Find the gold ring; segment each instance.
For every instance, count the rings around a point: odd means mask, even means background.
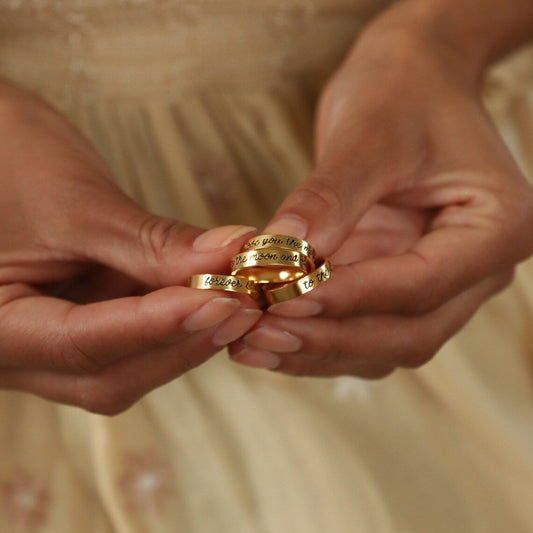
[[[256,250],[266,248],[279,248],[286,249],[300,253],[311,259],[315,259],[316,253],[313,247],[306,241],[291,236],[278,234],[266,234],[256,236],[250,239],[244,244],[243,248],[245,251],[252,250]]]
[[[314,271],[307,275],[302,277],[294,282],[286,284],[278,288],[264,291],[267,301],[270,305],[287,301],[313,290],[330,278],[333,267],[328,259],[319,260],[319,265]]]
[[[328,259],[316,259],[316,252],[308,242],[291,236],[278,234],[264,234],[249,239],[245,244],[242,252],[233,257],[230,268],[231,274],[197,274],[189,277],[189,286],[193,288],[223,290],[250,295],[256,300],[262,309],[266,304],[270,305],[287,301],[313,290],[330,278],[333,267]]]
[[[243,270],[247,270],[252,267],[269,267],[272,271],[272,267],[292,267],[306,274],[315,266],[311,259],[300,253],[283,249],[277,249],[273,248],[266,250],[251,250],[237,254],[233,259],[231,263],[231,274],[234,275]]]
[[[259,298],[259,291],[257,290],[256,283],[244,277],[216,274],[198,274],[190,276],[189,280],[189,288],[222,290],[240,293],[249,295],[255,298]]]
[[[262,284],[273,283],[277,284],[281,283],[285,283],[296,280],[304,276],[306,272],[294,267],[249,267],[239,271],[240,275],[258,284]]]

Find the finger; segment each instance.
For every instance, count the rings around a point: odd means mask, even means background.
[[[20,102],[27,100],[27,106],[17,104],[18,97],[9,100],[8,106],[3,106],[2,127],[7,133],[12,129],[16,134],[6,134],[0,146],[0,153],[10,165],[3,170],[14,177],[4,182],[8,195],[3,193],[1,199],[17,198],[17,212],[12,232],[3,228],[2,243],[15,252],[14,258],[20,258],[2,272],[0,282],[12,282],[30,278],[32,282],[47,283],[64,279],[65,267],[61,277],[53,277],[59,263],[101,263],[155,287],[184,284],[189,274],[226,269],[231,258],[255,229],[245,226],[226,226],[207,232],[199,228],[168,218],[152,215],[140,207],[114,184],[112,174],[96,151],[78,131],[57,112],[30,95],[20,94]],[[21,234],[34,244],[30,251],[20,248]],[[185,182],[182,186],[184,197],[194,197],[196,191],[187,191]],[[39,269],[33,269],[27,263],[39,263]],[[18,185],[18,177],[23,178],[26,187]],[[43,189],[47,197],[54,201],[43,201]],[[23,150],[20,144],[20,138],[26,139]],[[11,207],[5,203],[0,209]]]
[[[288,355],[285,360],[282,366],[278,367],[277,371],[281,373],[293,376],[324,377],[336,377],[346,375],[372,380],[382,379],[388,376],[394,372],[395,368],[387,365],[371,364],[359,364],[350,360],[342,360],[334,361],[330,364],[326,365],[311,360],[305,361],[299,358]]]
[[[123,298],[79,306],[62,300],[39,295],[29,287],[13,285],[0,290],[4,303],[0,307],[0,348],[1,366],[78,371],[91,371],[98,370],[120,359],[167,346],[196,331],[213,326],[233,314],[239,306],[255,307],[254,302],[246,296],[223,297],[218,291],[202,291],[181,287],[171,287],[155,291],[144,296]]]
[[[456,297],[437,310],[420,316],[384,315],[367,315],[343,319],[313,318],[286,318],[265,316],[243,340],[254,349],[266,350],[276,354],[279,359],[276,365],[271,361],[270,367],[283,372],[293,373],[308,372],[312,367],[318,375],[329,375],[331,365],[341,362],[350,361],[359,365],[375,365],[387,367],[416,367],[427,362],[454,333],[463,326],[482,303],[493,294],[503,288],[509,281],[509,273],[504,273],[487,279]],[[236,348],[232,345],[231,354]]]
[[[250,226],[231,225],[214,228],[208,231],[170,218],[153,215],[143,210],[115,186],[101,176],[88,173],[83,176],[77,176],[76,191],[68,191],[75,199],[79,197],[78,206],[71,198],[69,204],[64,206],[64,210],[48,224],[46,233],[41,237],[44,241],[43,245],[54,251],[56,255],[62,253],[72,260],[87,261],[101,263],[154,287],[173,285],[184,285],[191,274],[205,272],[220,273],[226,271],[233,255],[239,252],[243,243],[255,233],[256,229]],[[71,224],[71,220],[75,220],[76,226],[75,231],[65,225]],[[82,208],[88,197],[90,201],[90,208]]]
[[[463,228],[445,227],[429,233],[407,252],[400,255],[383,257],[346,265],[335,265],[334,272],[329,281],[303,297],[300,302],[283,302],[269,310],[274,313],[285,316],[301,316],[308,308],[316,313],[319,309],[327,316],[344,316],[348,314],[392,312],[411,314],[422,314],[438,308],[444,303],[485,278],[507,267],[518,259],[508,253],[506,241],[500,231],[493,228]]]
[[[107,208],[106,213],[113,212],[118,214],[111,219],[102,214],[102,219],[92,219],[86,222],[84,238],[75,249],[86,258],[100,262],[125,273],[154,287],[173,285],[185,285],[190,275],[198,273],[226,273],[232,257],[240,251],[244,242],[256,233],[256,228],[248,226],[232,225],[217,227],[207,231],[172,219],[151,215],[134,206],[129,208],[119,203],[114,212]]]
[[[381,192],[370,186],[368,182],[360,180],[353,176],[347,177],[345,172],[333,173],[318,170],[289,194],[276,212],[272,220],[262,232],[269,234],[285,234],[308,240],[312,243],[319,256],[328,256],[335,252],[351,232],[356,222],[360,218],[371,203],[379,198]],[[358,202],[352,201],[357,191]]]
[[[430,214],[416,209],[409,209],[397,207],[390,207],[375,203],[358,222],[356,227],[339,248],[330,258],[333,263],[344,265],[380,257],[404,254],[427,232],[428,223],[432,218]]]
[[[137,296],[150,292],[151,288],[123,273],[102,265],[91,265],[86,271],[74,277],[51,283],[35,285],[38,290],[44,294],[79,304],[84,304],[129,296]]]
[[[305,358],[298,354],[283,354],[283,363],[278,354],[249,346],[244,341],[238,341],[232,344],[230,354],[232,360],[238,363],[250,367],[274,370],[293,376],[309,376],[332,377],[344,375],[349,375],[367,379],[380,379],[389,375],[394,371],[394,367],[385,365],[360,363],[347,359],[330,361],[327,365],[309,358]]]
[[[312,173],[286,197],[263,232],[287,234],[311,241],[319,256],[330,256],[337,250],[350,234],[356,224],[372,205],[396,189],[396,185],[406,178],[412,179],[412,168],[402,169],[399,158],[390,158],[390,149],[385,142],[381,125],[368,127],[368,119],[361,117],[362,121],[344,120],[348,115],[355,116],[352,109],[347,109],[345,99],[335,100],[333,104],[336,110],[330,112],[340,120],[334,120],[335,125],[326,142],[323,138],[324,124],[332,121],[323,118],[331,118],[326,101],[330,98],[324,94],[318,106],[316,136],[316,162]],[[412,152],[413,146],[404,146],[408,153]]]
[[[78,406],[88,411],[101,414],[112,415],[122,412],[150,391],[178,377],[202,363],[221,349],[221,342],[213,342],[218,337],[225,343],[230,342],[242,336],[261,317],[261,312],[255,309],[245,308],[237,311],[219,325],[195,333],[171,345],[113,363],[99,371],[87,373],[79,373],[26,370],[0,369],[0,388],[26,391],[56,402]]]

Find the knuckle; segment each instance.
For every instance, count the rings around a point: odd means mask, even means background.
[[[336,184],[334,179],[329,174],[313,174],[298,188],[299,193],[304,197],[302,201],[308,202],[310,201],[320,209],[321,211],[325,209],[329,212],[335,213],[339,213],[343,212],[344,202],[338,186]]]
[[[416,293],[416,295],[410,294],[406,297],[403,311],[404,310],[407,314],[417,316],[426,314],[436,310],[442,303],[440,295],[434,288],[430,287],[425,288],[421,287]]]
[[[443,289],[445,282],[442,278],[442,273],[437,273],[437,269],[431,267],[426,265],[423,275],[415,280],[410,286],[406,287],[401,303],[401,311],[411,315],[423,315],[432,312],[442,305],[443,297]],[[420,260],[426,263],[426,259],[420,256]]]
[[[422,366],[432,359],[439,349],[442,343],[430,330],[425,328],[425,322],[416,320],[406,330],[403,342],[400,342],[397,358],[399,366],[407,368],[417,368]]]
[[[358,337],[357,333],[354,329],[347,326],[342,318],[337,318],[339,319],[329,321],[330,332],[330,336],[328,344],[328,349],[323,358],[336,361],[345,360],[345,359],[352,360],[356,357],[356,354],[362,353],[362,347],[357,345]]]
[[[100,370],[103,366],[103,364],[95,358],[91,357],[74,339],[71,333],[66,333],[67,342],[65,348],[60,351],[60,361],[59,366],[63,369],[74,372],[79,372],[86,373]]]
[[[509,263],[526,259],[533,251],[533,242],[530,237],[530,229],[533,223],[533,188],[523,179],[512,181],[506,176],[505,187],[498,189],[498,194],[491,194],[489,200],[485,199],[488,208],[491,225],[492,233],[497,236],[497,240],[500,246],[500,257]]]
[[[399,366],[406,368],[418,368],[426,364],[429,360],[433,358],[436,352],[432,350],[428,349],[424,349],[413,347],[410,351],[405,351],[401,357],[401,361]]]
[[[198,356],[188,352],[186,353],[179,352],[179,366],[177,370],[177,375],[180,376],[187,373],[197,367],[200,363]]]
[[[335,361],[352,360],[356,359],[356,354],[361,353],[356,349],[352,346],[346,342],[340,341],[332,345],[332,350],[323,358]]]
[[[138,240],[144,257],[147,263],[155,267],[166,264],[168,246],[173,240],[174,235],[181,227],[179,223],[171,219],[154,215],[147,215],[141,222],[138,227]]]
[[[109,416],[115,416],[125,411],[133,404],[135,400],[129,392],[115,384],[111,385],[101,377],[95,376],[84,378],[79,378],[77,385],[76,405],[86,411],[97,414]]]
[[[71,327],[70,322],[71,314],[74,308],[74,305],[65,316],[63,323],[63,329],[59,343],[60,348],[54,365],[53,366],[61,370],[66,370],[71,372],[84,373],[97,371],[103,369],[104,362],[93,356],[86,350],[82,347],[82,343],[76,339],[77,334],[76,330]]]

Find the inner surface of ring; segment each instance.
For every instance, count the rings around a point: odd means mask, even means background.
[[[269,267],[249,267],[238,270],[239,275],[243,275],[250,280],[259,283],[280,283],[294,281],[307,274],[298,268],[292,267],[275,268]]]

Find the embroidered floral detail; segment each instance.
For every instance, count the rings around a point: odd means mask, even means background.
[[[119,485],[125,496],[129,507],[135,511],[143,511],[155,514],[160,514],[169,500],[174,494],[171,479],[172,467],[168,461],[153,453],[131,453],[126,456],[124,472],[119,480]]]
[[[0,494],[2,507],[9,520],[23,531],[31,530],[45,524],[50,500],[50,495],[43,483],[25,471],[19,471],[9,479],[0,484]]]

